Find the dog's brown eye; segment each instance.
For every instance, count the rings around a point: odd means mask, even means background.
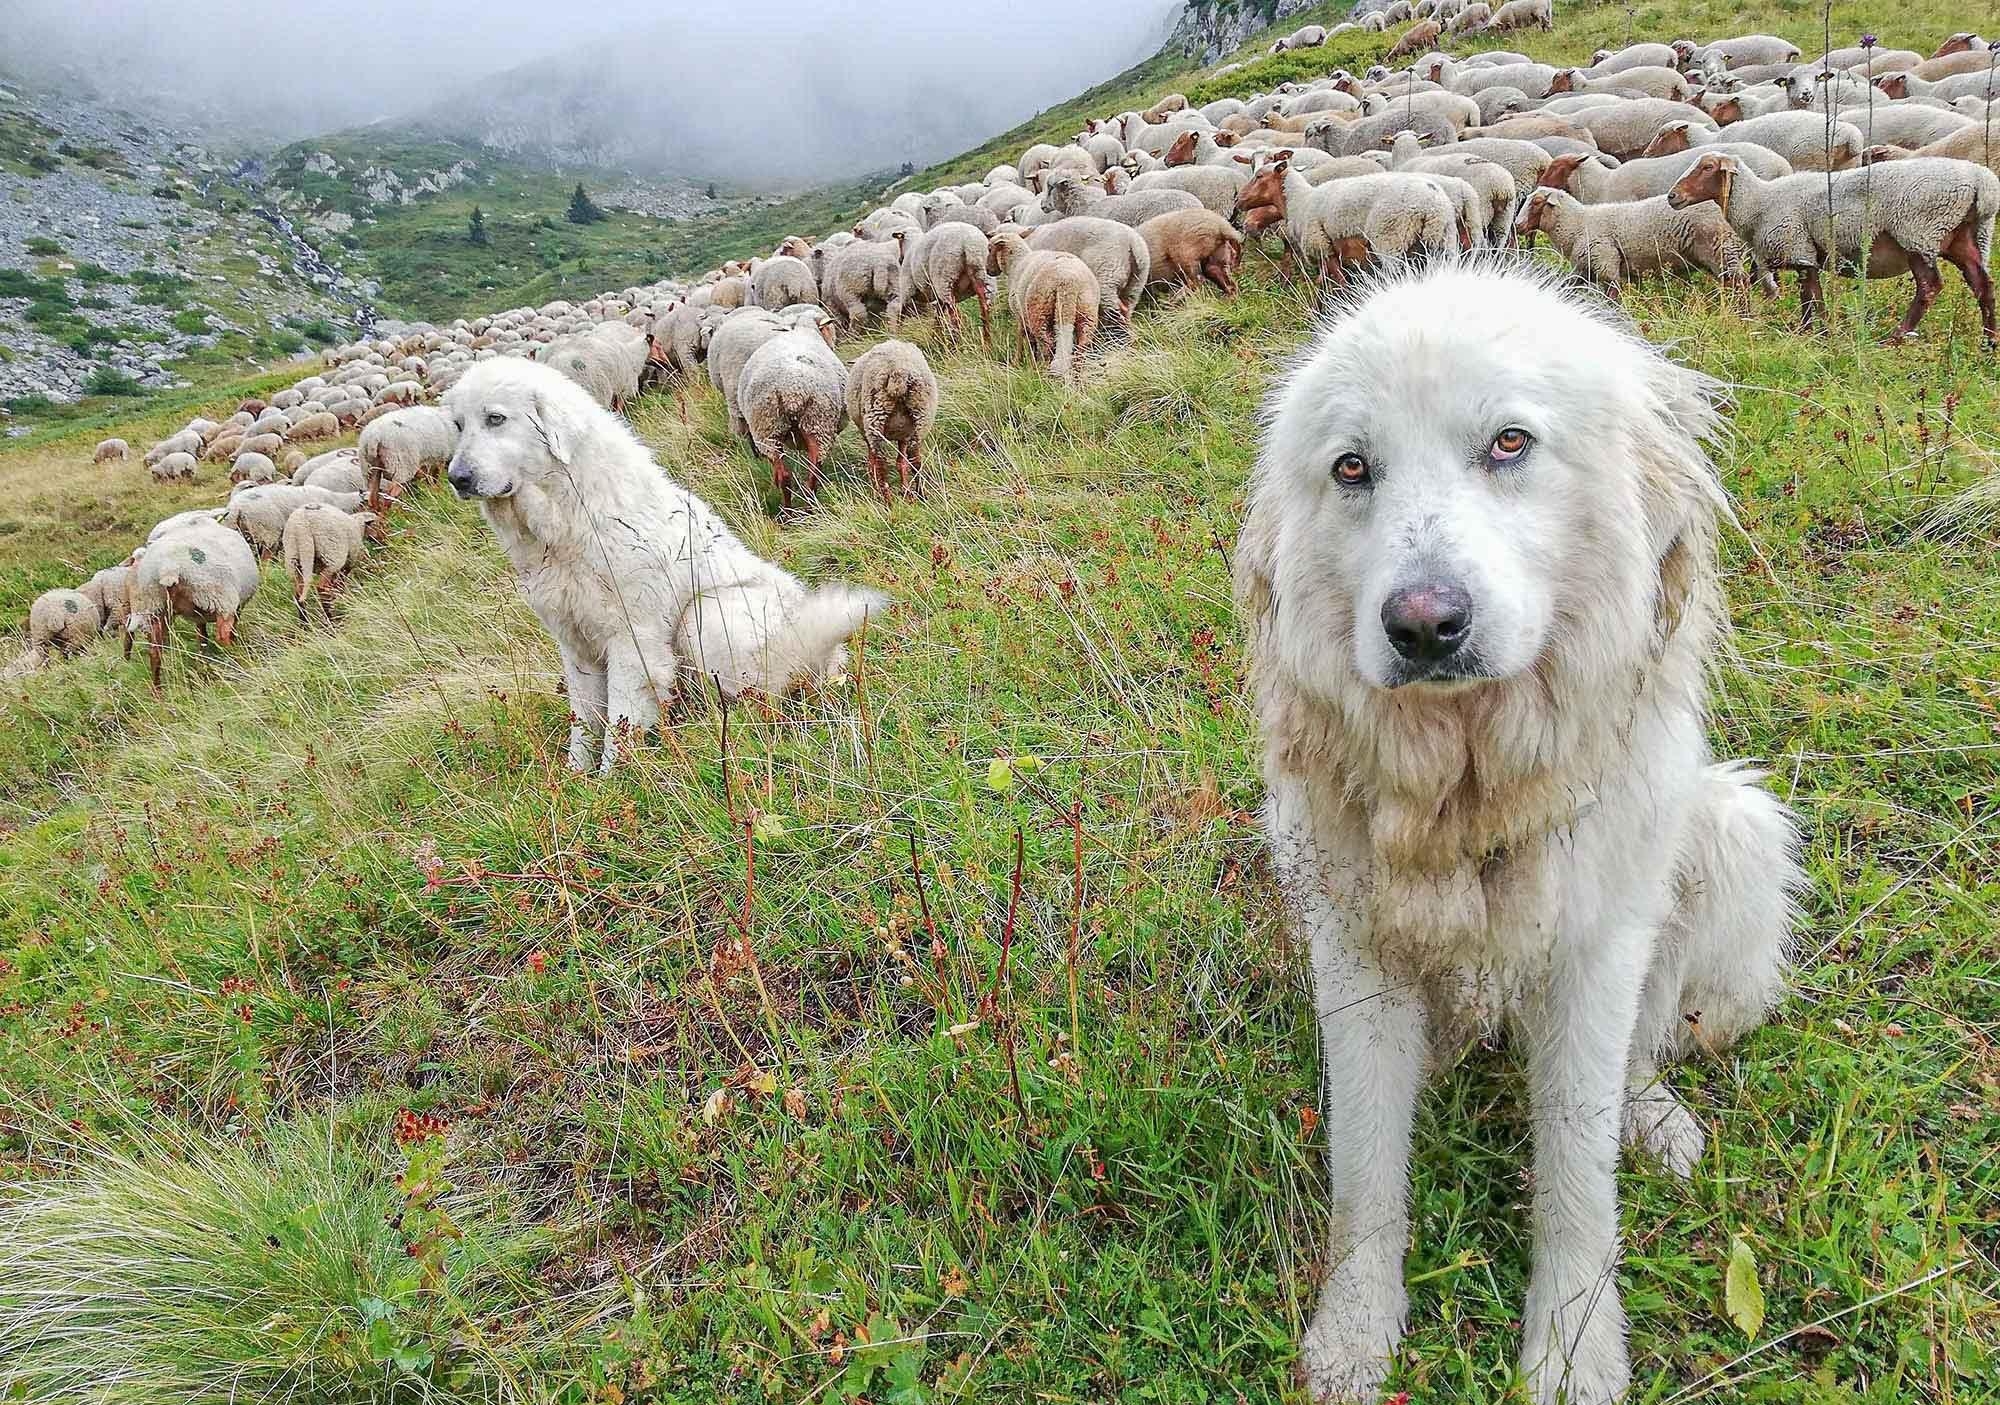
[[[1496,462],[1507,462],[1519,458],[1532,440],[1528,432],[1518,427],[1508,427],[1496,435],[1489,449],[1489,457]]]
[[[1333,477],[1342,484],[1349,486],[1362,486],[1370,481],[1370,471],[1367,462],[1358,455],[1349,452],[1337,459],[1333,467]]]

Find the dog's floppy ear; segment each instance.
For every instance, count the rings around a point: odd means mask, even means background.
[[[581,429],[559,403],[552,402],[538,390],[531,397],[527,417],[554,459],[564,465],[570,464],[573,447]]]
[[[1719,609],[1716,556],[1718,520],[1732,515],[1706,446],[1720,434],[1721,387],[1707,378],[1667,362],[1658,369],[1672,381],[1659,387],[1660,397],[1637,442],[1648,543],[1657,565],[1658,581],[1655,610],[1656,649],[1662,649],[1689,619],[1711,620]]]
[[[1276,559],[1280,522],[1272,500],[1275,495],[1261,491],[1253,478],[1248,509],[1236,540],[1232,562],[1233,588],[1238,612],[1243,621],[1252,652],[1269,625],[1276,604],[1275,581]]]

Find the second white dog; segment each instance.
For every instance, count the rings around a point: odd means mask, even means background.
[[[671,480],[623,422],[559,372],[525,360],[498,358],[474,365],[445,397],[460,436],[447,476],[460,498],[476,499],[512,561],[529,604],[558,643],[574,718],[568,760],[574,769],[588,770],[601,734],[601,771],[614,767],[619,733],[647,729],[690,672],[696,681],[713,678],[727,699],[752,691],[777,696],[812,678],[837,675],[845,663],[845,642],[885,597],[836,583],[809,590],[792,575],[748,549],[698,496]]]

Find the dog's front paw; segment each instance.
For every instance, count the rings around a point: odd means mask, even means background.
[[[1531,1291],[1522,1359],[1522,1374],[1528,1386],[1528,1398],[1538,1405],[1620,1405],[1631,1382],[1623,1310],[1615,1287],[1606,1282],[1585,1300],[1576,1302],[1566,1311],[1537,1313],[1537,1294]],[[1536,1331],[1538,1321],[1547,1325]]]
[[[1299,1365],[1301,1381],[1320,1405],[1375,1401],[1392,1364],[1401,1329],[1400,1311],[1357,1310],[1350,1302],[1335,1302],[1336,1294],[1330,1290],[1302,1337]]]
[[[1687,1179],[1701,1160],[1705,1146],[1705,1134],[1699,1121],[1691,1114],[1670,1089],[1659,1083],[1631,1095],[1626,1104],[1623,1134],[1625,1144],[1658,1163],[1664,1169],[1678,1178]]]

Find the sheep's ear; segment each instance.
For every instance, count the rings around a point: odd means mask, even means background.
[[[562,407],[547,400],[541,393],[536,392],[531,399],[528,418],[554,459],[565,466],[570,464],[574,441],[580,427],[570,423],[568,414]]]

